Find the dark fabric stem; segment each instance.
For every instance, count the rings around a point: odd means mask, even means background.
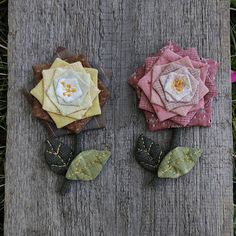
[[[173,128],[172,131],[171,141],[170,144],[169,151],[179,146],[180,144],[180,140],[179,140],[181,136],[181,132],[180,134],[181,130],[178,128]]]
[[[61,195],[63,195],[67,194],[70,190],[71,186],[74,181],[67,180],[66,178],[65,178],[59,191]]]
[[[75,135],[74,138],[74,146],[75,156],[81,152],[82,150],[82,137],[81,139],[82,135],[82,131],[81,133]]]

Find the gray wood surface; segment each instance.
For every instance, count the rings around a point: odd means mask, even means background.
[[[225,236],[232,235],[232,218],[233,214],[232,197],[232,165],[231,158],[232,146],[231,123],[231,86],[229,82],[230,62],[229,33],[229,1],[225,0],[149,0],[80,1],[48,0],[9,0],[9,82],[8,105],[8,127],[6,173],[5,226],[5,236],[46,235],[60,236],[83,235],[130,236],[134,235],[177,236]],[[202,56],[216,59],[220,64],[217,80],[219,94],[214,103],[214,114],[212,128],[192,128],[180,131],[180,145],[201,146],[204,150],[204,154],[199,163],[190,174],[176,180],[160,180],[152,187],[145,186],[151,176],[133,160],[132,151],[137,136],[142,132],[157,141],[165,148],[169,141],[171,130],[154,133],[146,132],[144,119],[137,107],[134,91],[127,85],[127,79],[137,66],[141,65],[147,55],[153,53],[168,40],[175,41],[184,47],[196,46]],[[30,87],[32,79],[31,65],[35,63],[41,63],[49,61],[55,49],[59,45],[67,47],[73,51],[86,53],[92,61],[112,70],[113,76],[110,82],[112,96],[108,105],[109,111],[106,116],[108,121],[107,130],[87,132],[81,135],[82,149],[109,147],[112,151],[112,157],[101,174],[95,181],[87,183],[79,182],[73,185],[69,194],[62,198],[56,191],[62,180],[48,170],[43,157],[43,142],[47,136],[45,131],[38,121],[31,117],[30,108],[20,91],[21,87]],[[69,143],[73,138],[66,138]]]

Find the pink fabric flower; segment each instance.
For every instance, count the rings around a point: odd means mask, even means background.
[[[175,127],[205,126],[206,127],[211,125],[212,101],[213,97],[217,94],[215,83],[215,76],[217,69],[217,62],[213,60],[200,58],[195,48],[190,48],[185,50],[172,43],[168,43],[165,47],[158,51],[156,55],[147,58],[142,66],[138,68],[135,72],[129,79],[129,84],[136,90],[139,103],[139,108],[143,110],[145,115],[149,130],[152,131]]]

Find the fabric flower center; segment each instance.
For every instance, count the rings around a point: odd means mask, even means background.
[[[57,96],[58,96],[64,100],[64,101],[69,103],[76,100],[76,99],[82,95],[82,92],[80,88],[78,80],[75,78],[68,79],[62,78],[58,80],[58,83],[56,87],[56,92]]]
[[[182,77],[177,77],[172,83],[172,88],[174,89],[178,92],[182,92],[185,86],[184,78]]]
[[[169,73],[169,74],[161,76],[161,79],[163,83],[163,89],[168,100],[171,100],[170,96],[172,97],[172,101],[174,98],[174,101],[180,101],[185,97],[191,94],[192,92],[192,88],[190,80],[192,80],[191,79],[188,74],[173,72]]]
[[[77,92],[76,86],[75,85],[71,85],[69,82],[68,85],[65,81],[61,81],[61,83],[64,89],[63,96],[66,97],[64,96],[70,97],[72,94]]]

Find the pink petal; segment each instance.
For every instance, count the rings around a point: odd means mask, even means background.
[[[232,83],[236,82],[236,71],[231,71],[231,81]]]

